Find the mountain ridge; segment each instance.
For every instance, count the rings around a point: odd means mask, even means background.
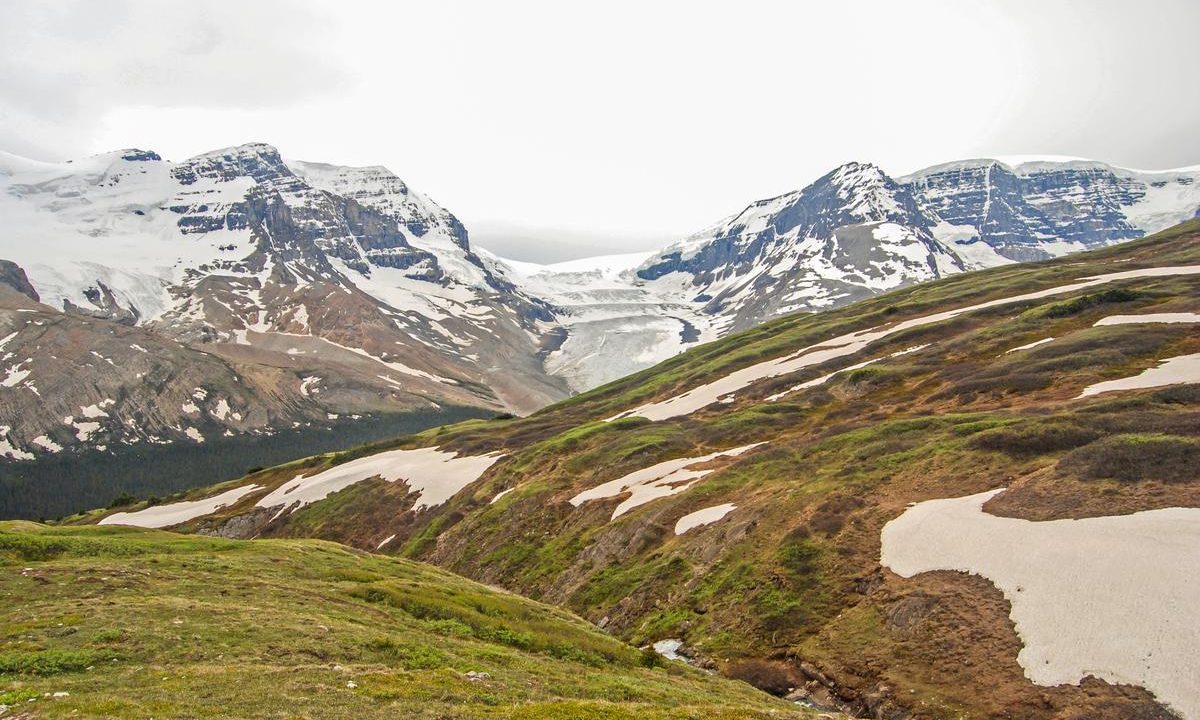
[[[507,261],[471,244],[467,229],[455,216],[379,165],[354,168],[286,159],[269,144],[250,142],[171,163],[152,151],[128,148],[69,163],[43,163],[5,154],[0,160],[0,212],[10,228],[0,247],[16,291],[0,307],[8,356],[0,369],[0,427],[6,427],[0,475],[33,477],[30,461],[65,452],[122,453],[139,445],[221,443],[232,437],[259,437],[267,444],[279,432],[390,414],[435,413],[446,407],[521,413],[654,365],[686,349],[784,314],[833,308],[889,289],[1020,259],[1038,259],[1121,241],[1200,210],[1200,182],[1183,170],[1148,177],[1093,163],[1005,165],[968,161],[895,180],[872,163],[847,163],[800,190],[757,202],[705,230],[649,255],[541,266]],[[74,357],[69,365],[51,346],[67,336],[82,337],[99,355]],[[211,409],[191,396],[210,397]]]

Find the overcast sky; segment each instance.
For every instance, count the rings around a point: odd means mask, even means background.
[[[345,164],[383,164],[465,220],[475,243],[519,259],[548,260],[655,247],[736,212],[751,201],[799,188],[846,160],[871,161],[896,174],[951,159],[1023,153],[1074,155],[1150,169],[1200,164],[1199,2],[1195,0],[1065,0],[786,2],[431,2],[123,0],[0,0],[0,148],[41,159],[61,159],[126,147],[154,149],[172,160],[247,141],[269,141],[288,157]]]

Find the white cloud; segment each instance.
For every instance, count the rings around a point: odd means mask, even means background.
[[[29,151],[42,156],[67,156],[91,151],[108,113],[125,108],[281,108],[313,96],[326,95],[344,79],[345,71],[329,58],[337,56],[321,46],[321,14],[303,5],[275,0],[199,3],[186,0],[71,0],[41,3],[0,3],[0,145],[12,151]]]

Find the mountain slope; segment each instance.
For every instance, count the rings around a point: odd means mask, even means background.
[[[708,676],[679,664],[648,669],[639,653],[566,612],[472,583],[429,566],[355,552],[335,544],[309,541],[232,542],[126,529],[54,529],[30,523],[0,523],[0,591],[8,600],[0,611],[4,629],[0,642],[0,715],[26,718],[93,717],[551,718],[566,717],[647,718],[741,718],[810,716],[742,684]]]
[[[1153,237],[1061,260],[994,268],[893,291],[833,311],[784,318],[697,348],[657,366],[518,420],[466,422],[349,454],[321,456],[249,476],[225,506],[128,507],[108,522],[171,522],[191,531],[235,535],[322,537],[433,561],[453,571],[567,607],[635,643],[678,639],[696,660],[736,675],[746,660],[769,663],[755,682],[830,707],[885,717],[1111,718],[1197,716],[1194,666],[1171,660],[1198,644],[1195,585],[1172,585],[1200,555],[1198,407],[1200,294],[1200,224],[1192,222]],[[1028,523],[1047,536],[1127,521],[1144,525],[1113,553],[1089,554],[1090,540],[1050,540],[1017,571],[1037,573],[1013,585],[1013,568],[994,564],[1005,552],[974,541],[981,558],[911,555],[914,549],[949,546],[986,517],[990,523]],[[1063,613],[1044,571],[1046,562],[1091,611]],[[1148,584],[1095,585],[1144,568]],[[919,545],[905,544],[906,526],[927,516]],[[1056,637],[1083,637],[1086,642],[1046,644],[1045,627]],[[1151,596],[1160,611],[1139,612]]]

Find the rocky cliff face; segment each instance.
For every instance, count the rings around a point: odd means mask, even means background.
[[[1200,190],[1196,186],[1200,171],[1186,170],[1154,173],[1122,169],[1090,161],[1045,162],[1035,161],[1008,165],[996,160],[975,160],[936,166],[900,179],[911,190],[923,213],[934,222],[934,230],[942,239],[963,244],[981,242],[1003,258],[1018,261],[1041,260],[1076,251],[1134,239],[1193,217],[1200,202]]]

